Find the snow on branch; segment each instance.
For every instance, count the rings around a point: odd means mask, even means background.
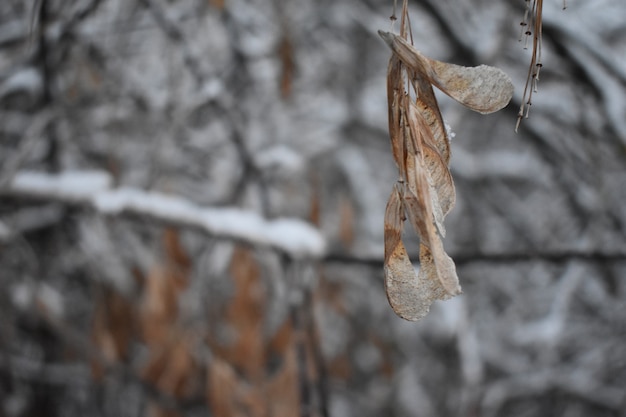
[[[325,254],[326,243],[324,238],[317,229],[308,223],[298,219],[284,218],[269,220],[252,211],[238,208],[213,208],[203,207],[181,197],[126,187],[112,188],[112,179],[107,173],[100,171],[69,171],[59,174],[50,174],[28,171],[18,172],[6,189],[1,193],[22,196],[28,196],[66,203],[88,205],[104,215],[115,215],[123,213],[145,216],[158,220],[183,226],[198,228],[215,237],[236,240],[252,245],[270,247],[277,249],[295,258],[320,258]]]

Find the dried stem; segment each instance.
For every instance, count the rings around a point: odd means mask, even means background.
[[[529,0],[526,0],[527,6],[523,20],[521,23],[522,29],[526,28],[525,36],[525,44],[524,48],[526,49],[529,36],[533,34],[533,42],[532,53],[523,95],[518,115],[515,131],[517,132],[522,119],[529,117],[530,106],[532,105],[532,96],[533,92],[537,92],[537,82],[539,78],[539,73],[542,66],[541,60],[542,38],[542,16],[543,0],[533,0],[532,8],[529,8]],[[527,17],[530,9],[530,18]]]

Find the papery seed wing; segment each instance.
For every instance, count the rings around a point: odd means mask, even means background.
[[[505,107],[511,100],[514,88],[509,76],[500,69],[492,66],[482,65],[475,67],[466,67],[442,62],[430,59],[431,66],[436,74],[433,84],[446,94],[467,107],[482,114],[487,114],[495,112]]]
[[[378,33],[382,38],[405,65],[422,76],[430,80],[435,76],[426,57],[419,52],[403,38],[392,33],[379,30]]]
[[[418,275],[418,279],[422,286],[429,289],[431,296],[433,300],[445,300],[461,293],[461,290],[458,281],[454,264],[450,257],[446,256],[437,265],[434,257],[430,249],[424,245],[420,245],[420,269]],[[444,276],[443,280],[440,278],[440,274]],[[446,286],[452,289],[452,290],[446,289]],[[445,285],[441,282],[443,282],[449,285]]]
[[[394,252],[396,247],[401,243],[401,237],[404,219],[404,211],[400,194],[398,188],[394,187],[388,201],[385,212],[384,223],[385,264]]]
[[[420,238],[423,243],[428,245],[429,243],[427,237],[428,236],[427,221],[433,221],[429,219],[426,219],[425,215],[427,211],[422,200],[421,200],[410,190],[405,188],[403,198],[404,196],[405,209],[407,216],[411,225]]]
[[[433,297],[431,287],[433,286],[431,281],[420,281],[410,260],[405,247],[401,240],[401,235],[403,219],[403,204],[398,190],[395,186],[388,202],[385,215],[385,262],[384,267],[386,295],[391,306],[395,313],[402,318],[413,321],[419,320],[427,314],[430,306],[437,296]],[[436,295],[446,296],[441,286],[439,291]]]
[[[389,131],[393,156],[401,172],[401,177],[403,172],[404,151],[403,140],[401,137],[401,114],[400,107],[404,92],[402,86],[402,75],[401,62],[393,53],[388,65],[387,78],[388,111]]]
[[[456,77],[467,78],[467,73],[452,67],[441,67],[438,61],[431,60],[419,53],[404,39],[393,34],[378,31],[393,50],[388,69],[387,82],[389,117],[389,127],[393,156],[399,168],[401,181],[395,185],[386,207],[384,236],[385,242],[385,288],[389,302],[396,314],[408,320],[417,320],[426,315],[433,301],[447,299],[461,292],[454,262],[445,252],[441,238],[446,233],[442,221],[455,203],[454,185],[448,166],[450,155],[449,140],[432,86],[436,85],[447,94],[478,111],[486,110],[481,97],[473,101],[462,92],[448,92],[446,88],[466,88],[468,85],[454,84],[452,78]],[[402,241],[402,233],[405,214],[420,239],[420,272],[416,273]],[[412,101],[405,84],[408,80],[416,91],[416,102]],[[408,12],[403,8],[403,19]]]
[[[446,296],[445,292],[437,281],[419,279],[409,259],[404,245],[400,242],[385,266],[385,287],[388,300],[392,308],[397,315],[407,320],[416,321],[422,318],[429,312],[429,308],[433,301],[437,299],[444,299]]]
[[[392,308],[397,315],[407,320],[415,321],[424,317],[429,311],[430,305],[436,300],[444,300],[459,293],[458,280],[456,287],[452,287],[452,291],[447,290],[438,276],[442,275],[447,284],[450,277],[456,277],[454,265],[449,257],[442,258],[438,266],[430,251],[424,244],[420,245],[420,257],[421,263],[419,275],[416,273],[401,239],[402,217],[403,205],[397,188],[394,189],[387,205],[385,217],[385,263],[384,267],[386,295]]]
[[[449,212],[455,203],[456,195],[453,180],[447,164],[437,147],[437,145],[433,128],[438,132],[444,131],[442,140],[447,141],[445,134],[445,127],[436,123],[430,125],[422,113],[432,114],[432,111],[426,111],[412,103],[409,109],[409,125],[414,135],[419,137],[420,145],[419,147],[422,164],[428,174],[428,180],[436,192],[437,203],[440,207],[442,214],[441,222],[443,217]]]
[[[484,65],[476,67],[467,67],[446,63],[428,58],[418,51],[404,39],[391,33],[379,31],[380,35],[404,64],[413,70],[425,76],[429,82],[460,103],[473,110],[485,114],[492,113],[506,106],[512,97],[513,91],[513,85],[509,77],[500,69]]]
[[[415,101],[414,106],[422,117],[432,133],[431,137],[424,137],[425,141],[433,147],[436,148],[445,164],[448,165],[450,160],[450,141],[431,85],[427,83],[427,87],[420,88],[420,95]]]
[[[417,170],[418,182],[418,193],[417,198],[424,202],[423,206],[424,208],[423,216],[425,217],[426,233],[420,235],[421,243],[420,258],[421,260],[424,248],[428,249],[433,265],[424,269],[427,278],[439,281],[446,292],[450,295],[457,295],[461,293],[461,290],[453,261],[445,252],[440,235],[443,229],[442,224],[439,224],[438,218],[441,214],[437,212],[437,203],[434,196],[433,189],[426,178],[427,174],[425,169]]]

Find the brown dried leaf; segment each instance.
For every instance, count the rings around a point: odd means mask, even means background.
[[[387,32],[379,31],[380,35],[404,64],[461,104],[475,111],[486,114],[500,110],[508,104],[513,95],[513,85],[509,77],[500,69],[484,65],[476,67],[466,67],[442,62],[426,57],[400,36]]]
[[[168,340],[170,333],[178,315],[178,296],[180,291],[175,284],[175,276],[169,268],[162,265],[155,265],[151,269],[145,276],[144,281],[145,282],[142,299],[139,305],[139,323],[143,342],[150,348],[158,349],[161,344]]]
[[[169,339],[170,335],[178,316],[178,298],[180,294],[188,285],[189,275],[193,265],[180,240],[178,230],[170,228],[166,228],[163,234],[164,260],[153,265],[145,275],[137,271],[143,284],[143,293],[142,300],[139,306],[139,323],[144,343],[151,348],[156,348]]]
[[[266,405],[267,410],[264,415],[275,417],[289,417],[299,415],[301,406],[300,398],[298,374],[298,365],[296,351],[296,347],[292,338],[292,342],[288,347],[283,356],[283,362],[279,370],[266,381],[261,394],[266,401]]]
[[[91,331],[91,338],[94,345],[98,347],[105,361],[112,364],[126,359],[129,347],[135,332],[134,311],[133,304],[113,288],[103,287],[102,292],[97,300]],[[104,375],[105,367],[102,361],[94,358],[91,362],[92,376],[99,382]]]
[[[151,356],[142,371],[142,378],[149,382],[161,391],[170,395],[176,398],[186,398],[191,396],[195,391],[194,379],[198,376],[198,365],[192,354],[193,350],[192,341],[192,337],[188,334],[185,335],[181,333],[172,337],[168,342],[164,344],[158,349],[154,349]]]
[[[279,44],[278,53],[281,64],[280,87],[281,97],[286,100],[291,95],[295,69],[294,49],[290,37],[286,30],[284,30],[284,34]]]
[[[209,0],[209,4],[219,10],[223,10],[225,5],[225,0]]]
[[[243,415],[238,408],[237,388],[239,381],[235,371],[227,362],[215,357],[209,364],[207,375],[207,396],[208,404],[212,414],[219,417],[237,417]]]
[[[166,228],[163,235],[163,244],[166,256],[167,263],[176,274],[175,279],[177,285],[182,289],[188,284],[188,274],[191,272],[192,262],[181,242],[178,230],[171,228]]]
[[[231,260],[230,271],[235,287],[235,294],[225,312],[224,322],[228,324],[234,333],[234,338],[227,343],[216,343],[213,350],[233,365],[251,380],[259,380],[263,374],[265,357],[263,347],[264,343],[262,331],[265,301],[265,294],[261,276],[261,270],[252,250],[242,246],[236,246]]]

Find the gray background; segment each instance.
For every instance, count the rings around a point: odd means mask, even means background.
[[[560,0],[544,1],[543,68],[528,120],[513,132],[531,55],[519,37],[524,1],[410,1],[414,46],[432,58],[464,65],[494,64],[510,74],[516,89],[511,105],[494,115],[481,116],[439,94],[442,113],[453,130],[451,169],[457,189],[457,204],[446,220],[445,247],[456,263],[464,295],[435,305],[426,319],[415,324],[398,319],[387,305],[382,285],[383,213],[397,174],[388,142],[385,76],[389,51],[375,31],[390,29],[391,0],[228,0],[224,2],[201,0],[136,0],[34,1],[2,0],[0,6],[0,227],[0,416],[163,415],[145,404],[156,403],[181,415],[220,415],[205,394],[204,381],[178,398],[161,385],[140,378],[148,345],[132,336],[127,357],[109,368],[104,379],[93,378],[89,358],[103,349],[93,342],[94,318],[103,294],[118,293],[130,304],[143,302],[146,292],[132,271],[149,271],[166,257],[161,240],[164,224],[142,215],[105,216],[86,206],[56,198],[38,198],[5,191],[23,169],[54,173],[88,169],[109,172],[117,185],[171,194],[205,207],[242,207],[270,219],[284,217],[314,221],[326,240],[328,252],[320,259],[294,259],[269,247],[251,247],[265,292],[262,336],[268,341],[288,319],[302,334],[316,335],[310,349],[322,355],[313,376],[299,385],[313,394],[300,397],[300,416],[624,416],[626,376],[626,5],[622,0],[569,0],[564,12]],[[234,296],[229,265],[235,243],[173,222],[190,261],[187,287],[176,295],[176,325],[198,336],[228,322],[219,310]],[[216,352],[199,336],[191,345],[196,370],[210,369]],[[417,241],[409,229],[404,238],[417,260]],[[316,333],[300,322],[315,323]]]

